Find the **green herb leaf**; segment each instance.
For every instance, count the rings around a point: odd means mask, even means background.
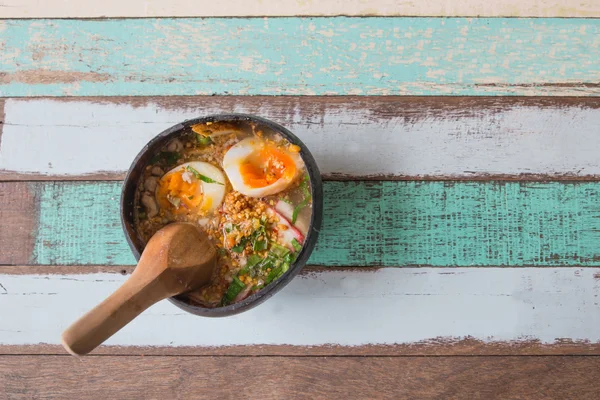
[[[224,184],[216,181],[204,175],[199,173],[197,170],[192,167],[188,165],[185,169],[193,174],[195,178],[207,183],[212,183],[221,185],[225,185]]]
[[[246,240],[241,240],[238,244],[231,248],[231,251],[237,253],[242,253],[245,248],[246,242]]]

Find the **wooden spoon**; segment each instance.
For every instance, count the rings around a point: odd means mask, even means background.
[[[84,315],[62,333],[62,343],[66,350],[73,355],[85,355],[97,347],[150,306],[163,299],[199,288],[210,281],[216,262],[216,250],[209,241],[207,235],[194,225],[186,223],[172,223],[159,230],[148,242],[134,271],[128,280],[108,298]]]

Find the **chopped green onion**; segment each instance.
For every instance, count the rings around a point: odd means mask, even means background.
[[[265,240],[255,240],[253,244],[253,250],[255,251],[259,251],[266,250],[267,248],[267,241]]]
[[[205,136],[201,134],[198,134],[196,135],[198,144],[202,146],[205,146],[210,144],[213,143],[213,142],[210,136]]]
[[[294,238],[295,239],[292,239],[291,243],[295,250],[296,251],[298,252],[299,251],[302,249],[302,245],[298,242],[298,240]]]
[[[267,277],[265,283],[268,284],[272,282],[274,280],[278,278],[286,272],[289,268],[289,264],[285,263],[282,264],[282,265],[276,268],[272,269],[268,276]]]
[[[218,254],[222,256],[227,254],[227,250],[223,248],[218,248],[217,250]]]
[[[224,296],[223,303],[229,304],[230,302],[234,300],[237,296],[246,286],[238,277],[233,277],[233,280]]]
[[[309,201],[308,199],[305,199],[295,207],[293,211],[291,223],[294,224],[295,224],[300,211],[307,205]]]
[[[288,249],[272,241],[270,250],[275,256],[280,257],[284,257],[289,253]]]
[[[275,261],[272,257],[268,256],[270,257],[265,258],[261,264],[260,263],[260,267],[262,270],[266,270],[269,268],[273,268],[274,266],[274,261]]]
[[[306,174],[303,179],[303,180],[300,185],[301,190],[302,189],[304,196],[304,197],[309,199],[311,198],[311,194],[309,188],[308,183],[310,179],[308,175],[309,174]]]
[[[295,207],[293,211],[291,223],[295,224],[298,216],[301,210],[310,202],[312,197],[309,188],[308,184],[309,180],[309,176],[305,175],[300,185],[302,191],[304,196],[304,200]]]
[[[296,253],[290,253],[283,258],[284,262],[291,264],[292,263],[295,261],[297,256]]]
[[[281,267],[277,268],[275,268],[271,270],[265,281],[265,284],[268,284],[278,277],[281,272]]]
[[[225,185],[224,184],[216,181],[204,175],[199,173],[197,170],[192,167],[188,165],[185,169],[193,174],[195,178],[207,183],[212,183],[221,185]]]
[[[251,268],[255,266],[261,262],[262,260],[263,259],[259,256],[255,254],[253,254],[248,257],[246,265],[246,268]]]

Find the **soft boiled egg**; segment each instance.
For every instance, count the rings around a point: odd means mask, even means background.
[[[160,180],[156,192],[156,198],[160,207],[176,214],[185,214],[196,213],[200,215],[208,215],[218,208],[222,202],[225,194],[225,177],[219,168],[205,162],[188,162],[180,165],[166,173]]]
[[[228,150],[224,156],[223,163],[223,168],[235,190],[247,196],[254,197],[263,197],[283,191],[291,184],[301,171],[303,167],[303,162],[298,152],[278,147],[256,137],[250,137],[239,142]],[[293,149],[299,150],[297,145]]]

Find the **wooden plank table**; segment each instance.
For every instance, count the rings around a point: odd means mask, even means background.
[[[225,0],[200,6],[189,0],[104,1],[99,4],[66,0],[0,0],[0,399],[53,398],[375,398],[599,399],[600,373],[600,140],[600,2],[518,1],[469,1],[394,2],[390,1],[256,2]],[[65,326],[117,288],[133,270],[134,261],[121,231],[118,208],[121,180],[138,150],[158,132],[187,118],[223,112],[249,112],[277,121],[294,131],[311,149],[324,176],[324,226],[308,267],[272,300],[249,312],[223,319],[196,318],[165,302],[155,305],[89,356],[79,360],[67,355],[58,342]]]

